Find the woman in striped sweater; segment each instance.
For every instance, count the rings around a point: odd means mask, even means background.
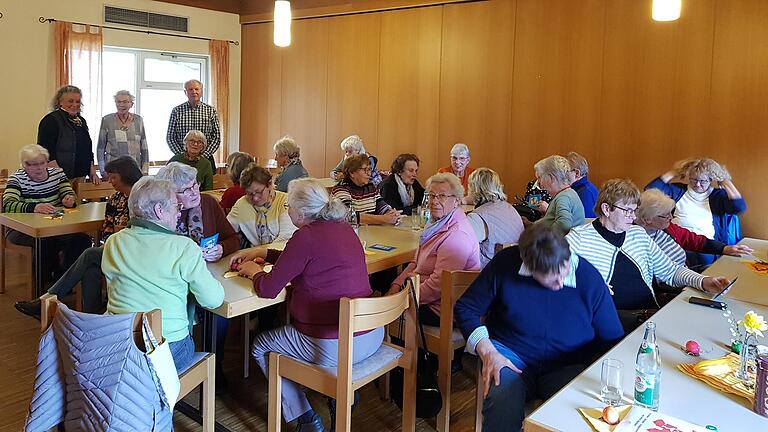
[[[590,262],[600,273],[611,290],[616,307],[626,331],[638,326],[640,320],[648,317],[648,311],[660,308],[652,287],[653,278],[672,286],[679,287],[689,286],[709,292],[717,292],[730,282],[724,277],[705,277],[673,262],[648,235],[642,227],[633,224],[640,197],[639,189],[630,180],[612,179],[604,184],[599,194],[595,209],[598,218],[592,223],[573,228],[566,237],[573,251]]]
[[[339,199],[352,211],[356,213],[357,218],[361,224],[382,225],[388,224],[394,225],[400,222],[401,212],[390,207],[381,196],[377,187],[371,180],[372,167],[367,156],[359,154],[348,157],[344,162],[342,170],[344,177],[339,184],[333,187],[332,196]]]

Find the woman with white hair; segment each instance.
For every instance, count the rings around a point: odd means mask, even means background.
[[[268,352],[275,352],[327,367],[337,366],[339,314],[339,302],[341,298],[358,298],[371,296],[364,253],[360,240],[345,219],[347,209],[341,201],[329,196],[324,186],[316,180],[307,178],[291,181],[288,191],[288,212],[293,223],[299,227],[282,251],[258,247],[240,251],[232,257],[231,263],[237,266],[241,274],[253,279],[254,290],[261,298],[274,298],[290,283],[292,290],[288,306],[292,324],[259,334],[253,341],[252,354],[262,371],[268,375]],[[325,431],[321,418],[312,408],[299,385],[283,379],[282,411],[285,422],[298,420],[298,431]],[[361,361],[375,353],[383,341],[384,332],[382,327],[354,336],[353,343],[353,364]],[[275,264],[269,273],[254,261],[257,257]]]
[[[345,160],[350,157],[358,154],[362,154],[367,156],[370,162],[371,171],[370,180],[376,187],[382,180],[382,173],[378,171],[377,166],[378,159],[366,151],[362,139],[357,135],[351,135],[341,141],[340,146],[345,153],[344,157],[330,173],[330,177],[338,181],[342,180],[344,177],[343,168]]]
[[[191,294],[199,305],[206,308],[214,308],[220,306],[224,298],[223,287],[210,273],[201,254],[200,249],[192,239],[178,235],[175,231],[181,203],[177,198],[177,189],[170,181],[143,176],[133,187],[128,202],[131,218],[128,227],[110,236],[105,245],[101,267],[107,280],[108,299],[107,312],[113,314],[133,313],[161,309],[163,336],[168,342],[177,370],[182,370],[191,363],[195,350],[191,335],[187,303]]]
[[[211,162],[201,154],[206,147],[207,139],[203,132],[196,130],[191,130],[185,135],[184,142],[184,152],[174,155],[168,162],[180,162],[196,169],[196,174],[199,190],[204,191],[213,189],[213,170]]]
[[[470,152],[468,146],[462,143],[455,143],[450,152],[451,166],[443,167],[438,170],[438,173],[452,173],[458,177],[465,192],[468,192],[468,177],[474,170],[474,168],[469,167],[470,157]]]
[[[143,174],[147,175],[149,166],[149,155],[145,130],[142,117],[129,111],[134,105],[135,98],[128,90],[120,90],[114,96],[114,101],[117,109],[115,113],[105,115],[102,119],[97,146],[97,159],[102,178],[106,178],[105,164],[121,156],[130,156],[136,161]]]
[[[570,165],[567,159],[558,155],[553,155],[537,162],[534,166],[537,183],[553,197],[551,202],[540,201],[538,205],[539,210],[546,213],[536,223],[554,226],[566,233],[572,228],[585,223],[585,211],[579,195],[572,189],[569,177]]]
[[[289,182],[294,179],[307,177],[308,173],[301,163],[300,156],[300,148],[292,137],[286,135],[280,138],[274,145],[275,158],[278,166],[282,168],[282,172],[276,177],[275,188],[281,192],[287,192]]]
[[[428,179],[426,188],[429,198],[429,207],[431,218],[421,235],[418,247],[414,259],[392,283],[390,290],[400,290],[406,279],[415,273],[421,276],[419,316],[423,323],[427,325],[439,326],[439,320],[442,272],[460,270],[480,270],[479,246],[473,228],[460,206],[464,191],[458,178],[450,173],[438,173]]]
[[[727,245],[719,241],[710,239],[671,222],[673,218],[673,212],[675,208],[675,201],[658,189],[648,189],[640,195],[640,205],[637,209],[635,223],[644,228],[648,234],[669,257],[679,265],[686,265],[686,252],[690,252],[719,255],[740,256],[754,252],[751,248],[745,245]]]
[[[468,219],[476,235],[480,248],[481,267],[485,267],[495,255],[496,246],[500,244],[517,243],[520,236],[524,229],[523,223],[519,214],[513,206],[507,202],[507,197],[503,190],[503,185],[498,174],[492,170],[484,167],[476,169],[469,177],[469,192],[468,196],[472,197],[475,206],[474,210],[467,214]]]

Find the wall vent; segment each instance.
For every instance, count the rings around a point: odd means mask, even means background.
[[[139,27],[145,29],[153,29],[170,31],[188,33],[188,18],[137,10],[121,8],[110,6],[104,6],[104,22],[129,26]]]

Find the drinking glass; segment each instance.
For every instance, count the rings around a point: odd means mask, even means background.
[[[413,209],[412,214],[410,217],[412,230],[417,231],[421,229],[422,227],[421,219],[422,219],[422,209],[420,206]]]
[[[619,360],[611,358],[607,358],[602,361],[601,376],[601,389],[600,393],[602,401],[608,405],[617,406],[621,404],[623,394],[622,389],[622,373],[623,363]]]

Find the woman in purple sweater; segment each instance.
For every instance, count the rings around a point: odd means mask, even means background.
[[[290,183],[288,189],[288,213],[297,229],[283,251],[261,248],[246,249],[233,255],[232,263],[237,263],[240,274],[252,278],[255,291],[260,297],[275,298],[290,282],[292,289],[289,305],[291,324],[259,334],[253,341],[252,354],[264,374],[268,374],[268,352],[276,352],[327,367],[337,366],[339,301],[343,297],[353,298],[368,297],[371,293],[363,250],[359,239],[349,224],[345,222],[346,208],[339,199],[331,199],[323,185],[314,179],[297,179]],[[324,431],[322,420],[310,405],[300,386],[288,380],[283,380],[282,409],[286,423],[297,418],[299,431]],[[375,353],[381,345],[384,335],[383,327],[353,337],[353,362],[357,363]],[[270,272],[265,272],[262,266],[254,262],[257,257],[275,264]]]

